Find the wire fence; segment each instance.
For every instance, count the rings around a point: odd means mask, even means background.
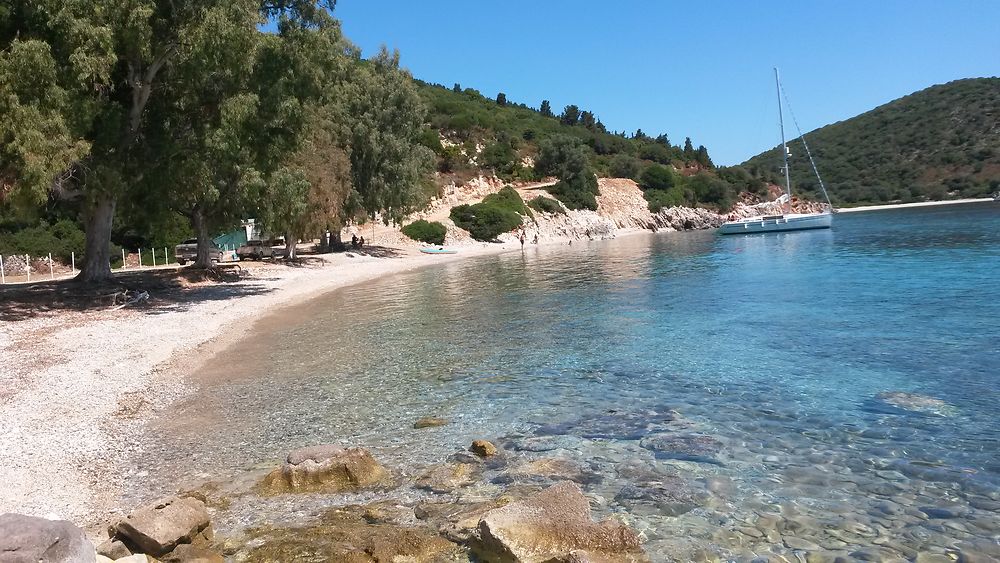
[[[51,252],[45,256],[31,256],[27,254],[9,254],[0,252],[0,284],[10,284],[70,278],[77,274],[75,251],[71,253],[69,263],[53,258]],[[112,256],[113,266],[114,271],[141,270],[177,266],[176,260],[165,248],[136,249],[134,253],[122,248],[120,260],[117,256]]]

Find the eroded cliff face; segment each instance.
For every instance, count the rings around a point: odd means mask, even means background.
[[[542,243],[566,240],[601,240],[614,238],[624,232],[640,230],[661,231],[677,231],[716,228],[730,218],[783,213],[781,204],[774,202],[762,203],[753,196],[747,196],[728,213],[722,214],[703,208],[673,207],[652,213],[637,183],[632,179],[604,178],[599,180],[598,210],[567,210],[563,213],[545,213],[533,210],[533,216],[525,219],[523,230],[527,243]],[[454,226],[448,216],[451,208],[457,205],[477,203],[489,194],[498,192],[506,183],[494,177],[477,177],[462,185],[448,185],[442,197],[434,200],[427,209],[411,218],[443,222],[448,228],[445,245],[458,245],[475,243],[467,232]],[[526,203],[539,195],[556,199],[546,189],[555,183],[554,178],[544,181],[514,186]],[[793,197],[792,205],[794,212],[810,212],[823,210],[824,206],[816,203],[799,201]],[[498,239],[503,242],[517,242],[520,232],[502,234]]]

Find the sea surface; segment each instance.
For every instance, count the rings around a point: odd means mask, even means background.
[[[186,479],[216,478],[277,464],[286,451],[300,446],[331,442],[362,446],[403,476],[404,486],[385,494],[411,506],[436,496],[412,487],[412,479],[484,437],[505,451],[506,463],[489,469],[479,484],[437,498],[488,498],[513,485],[541,486],[565,477],[581,483],[598,517],[617,517],[641,532],[653,561],[707,559],[801,561],[808,552],[837,553],[867,560],[914,559],[919,553],[996,560],[1000,550],[1000,204],[977,204],[838,214],[830,230],[723,237],[709,231],[639,235],[608,241],[537,247],[428,268],[337,291],[267,319],[247,338],[217,356],[193,379],[200,391],[168,411],[150,433],[149,448],[161,461],[134,479],[155,490]],[[283,519],[251,503],[241,510],[237,502],[225,528]],[[450,425],[414,430],[413,421],[426,416],[446,417]],[[359,501],[347,495],[310,501],[330,505]]]

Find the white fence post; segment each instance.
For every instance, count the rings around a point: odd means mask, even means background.
[[[122,249],[122,258],[123,264],[121,269],[124,270],[126,265],[125,261],[126,259],[125,249],[123,247]]]
[[[71,265],[72,273],[75,274],[75,251],[71,252]]]
[[[155,251],[155,247],[151,249],[152,255],[152,265],[154,269],[156,266]]]
[[[5,284],[5,275],[3,261],[3,256],[1,252],[0,255],[0,284]]]
[[[50,252],[48,255],[48,260],[50,271],[50,279],[54,279],[54,275],[53,264],[51,254]]]
[[[142,268],[141,251],[141,247],[137,249],[138,257],[138,266],[140,270]]]
[[[169,256],[167,253],[167,247],[164,247],[164,260],[165,264],[169,264]]]
[[[31,271],[30,262],[30,257],[26,253],[25,258],[25,268],[27,277],[27,281],[31,282],[30,281],[30,269]]]

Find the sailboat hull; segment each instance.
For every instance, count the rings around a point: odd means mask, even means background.
[[[830,228],[832,224],[832,213],[814,213],[812,214],[792,214],[773,216],[753,217],[725,223],[719,228],[719,233],[724,235],[739,234],[749,234]]]

